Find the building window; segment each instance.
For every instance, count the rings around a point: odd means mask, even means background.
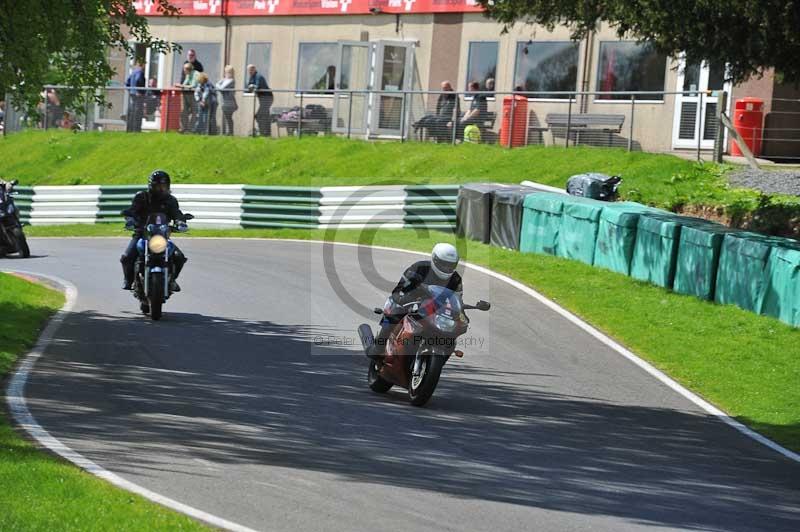
[[[600,57],[596,91],[602,92],[633,91],[663,91],[665,86],[666,67],[667,59],[665,55],[656,52],[650,44],[643,44],[635,42],[600,42]],[[617,94],[598,95],[598,99],[609,100],[630,100],[630,95]],[[636,99],[662,100],[664,94],[638,94]]]
[[[189,49],[194,49],[196,53],[196,60],[200,62],[203,66],[203,71],[209,76],[209,80],[213,83],[223,77],[223,67],[221,57],[221,45],[218,43],[204,43],[180,42],[179,44],[182,48],[182,54],[173,53],[173,65],[172,75],[174,83],[180,83],[183,71],[182,66],[186,59],[187,53]]]
[[[475,81],[479,83],[481,91],[494,90],[494,84],[492,83],[487,87],[487,80],[492,80],[493,83],[496,78],[496,72],[499,46],[497,42],[470,42],[468,54],[467,77],[465,81],[465,89],[468,90],[471,82]]]
[[[565,91],[572,92],[576,90],[579,49],[579,44],[571,41],[531,41],[517,43],[516,63],[514,79],[514,89],[523,91],[540,93],[531,96],[535,98],[569,99],[570,95],[566,94],[547,94],[552,91],[561,92]]]
[[[337,43],[301,43],[299,48],[297,90],[318,90],[331,91],[335,90],[336,67],[339,55]]]
[[[255,66],[258,73],[260,73],[269,84],[269,78],[271,62],[271,43],[248,43],[246,50],[246,62],[243,71],[247,76],[247,66],[251,64]]]

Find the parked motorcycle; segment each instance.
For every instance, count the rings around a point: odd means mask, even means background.
[[[13,189],[18,183],[17,179],[0,185],[0,257],[10,253],[18,253],[21,257],[26,258],[30,257],[30,251],[13,197]]]
[[[174,245],[170,239],[172,230],[183,232],[188,230],[185,226],[169,225],[167,216],[163,213],[154,213],[149,216],[146,222],[144,233],[137,243],[138,254],[134,269],[133,294],[140,302],[140,309],[145,315],[149,314],[153,321],[161,319],[163,305],[173,293],[169,290],[170,278],[172,271],[171,262]],[[194,218],[191,214],[185,214],[186,221]],[[134,225],[128,223],[126,229],[135,229]]]
[[[442,369],[452,354],[462,357],[464,353],[456,349],[456,339],[467,332],[469,320],[464,311],[474,309],[488,312],[491,304],[482,300],[473,305],[464,305],[460,294],[442,286],[425,286],[423,295],[418,301],[398,306],[390,297],[383,309],[376,308],[374,313],[388,316],[397,315],[400,306],[405,314],[395,327],[387,341],[385,356],[382,361],[369,360],[368,385],[374,392],[385,393],[395,384],[407,389],[411,404],[421,406],[427,403],[432,396],[438,383]],[[366,354],[375,340],[371,327],[363,323],[357,330]]]

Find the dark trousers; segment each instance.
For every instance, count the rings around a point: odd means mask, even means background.
[[[195,123],[197,115],[197,107],[193,91],[185,90],[182,96],[182,108],[180,116],[180,122],[182,132],[187,132],[191,131]]]
[[[129,242],[120,258],[124,276],[126,282],[132,282],[134,277],[135,263],[138,257],[137,244],[140,237],[135,235]],[[183,267],[188,260],[178,246],[173,244],[174,248],[171,257],[171,263],[173,266],[172,279],[177,279]]]
[[[260,136],[271,137],[271,117],[270,112],[271,104],[260,100],[258,110],[255,116]]]
[[[223,105],[222,110],[222,135],[233,135],[233,120],[232,116],[235,111],[235,108]]]
[[[128,108],[126,118],[126,132],[141,132],[142,125],[142,121],[144,117],[144,99],[143,95],[129,95]]]

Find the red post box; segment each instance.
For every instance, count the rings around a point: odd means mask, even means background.
[[[527,97],[520,95],[514,95],[513,98],[510,96],[506,96],[503,101],[501,126],[500,133],[500,145],[508,147],[515,147],[524,146],[526,143],[528,120],[528,102]]]
[[[160,111],[161,115],[160,129],[162,132],[167,131],[177,131],[180,127],[180,117],[182,101],[182,91],[179,89],[165,89],[161,91],[161,104]]]
[[[734,106],[733,123],[735,129],[739,133],[754,156],[760,155],[762,147],[763,133],[763,109],[764,101],[758,98],[746,97],[736,101]],[[735,156],[741,156],[742,152],[734,141],[731,148],[731,154]]]

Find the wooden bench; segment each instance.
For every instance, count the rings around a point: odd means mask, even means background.
[[[497,116],[497,112],[486,112],[484,119],[478,126],[481,131],[481,143],[492,143],[497,142],[495,138],[497,135],[494,131]],[[419,128],[416,133],[417,135],[417,140],[424,141],[429,137],[427,128]],[[463,131],[462,129],[460,136],[457,131],[457,138],[463,137]],[[448,129],[451,138],[453,132]]]
[[[563,130],[565,135],[568,128],[570,133],[575,132],[576,144],[580,144],[580,135],[582,131],[601,131],[608,134],[608,145],[612,146],[612,135],[620,133],[625,119],[625,115],[609,114],[597,114],[579,113],[571,115],[567,113],[550,113],[546,115],[545,121],[551,132],[559,131]]]

